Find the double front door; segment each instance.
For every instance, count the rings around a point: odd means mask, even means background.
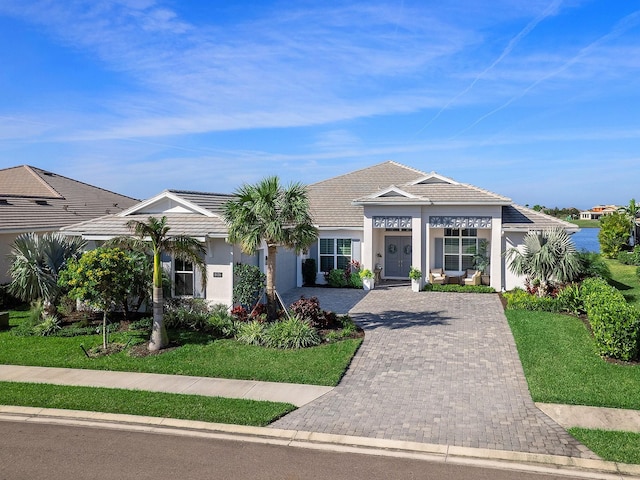
[[[385,277],[397,277],[408,278],[412,259],[412,240],[410,236],[385,236],[385,266],[384,273]]]

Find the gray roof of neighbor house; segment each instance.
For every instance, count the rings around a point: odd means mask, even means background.
[[[32,231],[46,231],[57,230],[62,227],[111,213],[118,213],[136,204],[138,200],[78,181],[35,167],[24,165],[0,170],[0,232],[9,233],[16,233]]]
[[[70,235],[81,235],[88,238],[106,238],[118,236],[131,235],[131,230],[126,223],[132,220],[145,221],[150,217],[166,217],[170,230],[169,235],[183,235],[200,238],[209,236],[216,237],[227,237],[227,227],[221,215],[224,203],[235,196],[226,194],[198,192],[177,190],[166,190],[165,192],[175,195],[183,200],[206,210],[214,214],[213,216],[206,216],[201,214],[183,213],[174,213],[170,212],[157,214],[136,212],[122,216],[118,215],[109,215],[63,228],[62,231]]]
[[[511,231],[520,231],[543,230],[559,226],[572,233],[574,233],[581,229],[577,226],[569,222],[564,221],[549,215],[516,204],[512,204],[502,208],[502,217],[503,229]]]

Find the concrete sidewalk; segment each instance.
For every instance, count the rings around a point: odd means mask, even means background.
[[[0,381],[7,381],[77,386],[99,387],[199,395],[289,403],[299,407],[304,405],[331,391],[334,387],[255,381],[145,373],[108,371],[8,365],[0,365]]]
[[[108,371],[10,365],[0,365],[0,381],[6,381],[63,385],[114,388],[160,392],[271,401],[289,403],[299,407],[307,404],[333,390],[333,387],[284,383],[268,382],[146,373]],[[536,403],[538,408],[564,428],[578,427],[594,429],[640,432],[640,410],[631,410],[571,405]]]

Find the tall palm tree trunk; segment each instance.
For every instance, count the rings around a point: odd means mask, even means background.
[[[273,320],[277,318],[277,303],[275,287],[276,271],[276,261],[277,247],[274,245],[268,245],[268,251],[266,266],[267,266],[266,281],[267,311],[268,320]]]
[[[168,337],[163,320],[163,294],[162,287],[153,286],[153,320],[151,336],[148,348],[151,351],[156,351],[165,348],[168,344]]]

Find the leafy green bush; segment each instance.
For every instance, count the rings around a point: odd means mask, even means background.
[[[602,217],[600,221],[601,227],[598,236],[602,255],[607,258],[616,258],[618,254],[627,243],[630,235],[631,225],[630,219],[625,215],[618,212],[613,213]]]
[[[464,285],[446,284],[444,285],[427,283],[423,289],[424,291],[445,292],[470,293],[495,293],[495,289],[493,287],[478,285]]]
[[[593,333],[597,348],[600,354],[609,357],[628,361],[638,357],[640,350],[640,312],[635,308],[627,304],[623,294],[602,279],[588,279],[583,282],[581,289],[581,296]]]
[[[206,300],[201,298],[174,298],[166,301],[164,308],[164,320],[166,328],[187,330],[202,331],[206,329],[210,312]]]
[[[607,264],[599,253],[584,251],[578,252],[578,257],[581,264],[581,269],[582,271],[581,278],[598,277],[607,278],[611,278],[611,273]]]
[[[287,319],[275,322],[268,327],[265,332],[265,344],[269,347],[283,349],[293,349],[304,348],[318,345],[322,342],[320,336],[316,329],[312,327],[309,323],[296,316],[293,316]]]
[[[208,320],[209,326],[215,336],[221,338],[231,338],[235,336],[237,329],[236,324],[226,305],[220,304],[216,304],[211,309],[211,314]]]
[[[346,278],[345,271],[341,269],[332,269],[326,276],[326,280],[329,286],[336,288],[343,288],[347,286],[347,282]]]
[[[361,276],[358,274],[354,274],[352,273],[349,277],[348,283],[350,287],[360,289],[364,288],[363,287],[363,282]]]
[[[555,312],[559,311],[560,307],[556,299],[552,297],[541,297],[529,293],[519,288],[516,288],[508,292],[503,293],[503,297],[507,300],[507,309],[518,310],[538,311]]]
[[[640,266],[640,245],[636,245],[632,251],[624,251],[620,252],[617,256],[617,260],[622,264],[629,265]]]
[[[250,311],[260,299],[262,291],[266,284],[266,277],[257,266],[242,264],[236,264],[234,267],[234,275],[236,279],[233,289],[233,296],[232,300],[234,304],[239,304]]]
[[[265,333],[266,327],[264,323],[255,320],[253,321],[245,322],[238,324],[236,336],[237,341],[250,345],[263,345],[265,341]]]
[[[130,330],[137,331],[150,332],[152,327],[153,319],[152,317],[146,317],[139,320],[130,323],[129,328]]]
[[[317,268],[316,260],[313,258],[308,258],[303,261],[302,266],[302,272],[303,280],[304,284],[308,286],[312,286],[316,284],[316,280]]]
[[[45,315],[43,321],[34,327],[33,328],[36,335],[46,336],[50,336],[58,332],[61,328],[61,322],[59,318],[55,316],[51,315]]]
[[[562,311],[577,315],[584,313],[584,305],[581,295],[580,284],[568,284],[557,294],[556,301],[560,311]]]

